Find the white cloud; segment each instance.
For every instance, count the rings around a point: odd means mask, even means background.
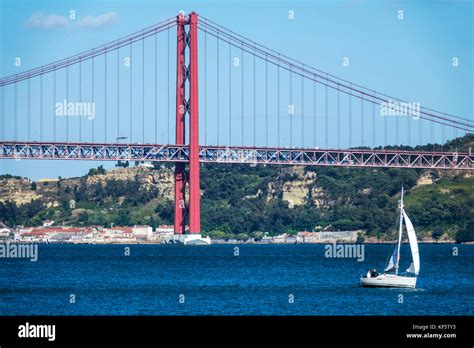
[[[26,25],[32,28],[47,29],[51,29],[65,27],[68,25],[68,21],[66,17],[61,15],[53,14],[44,14],[39,12],[35,13],[27,20]]]
[[[93,16],[89,15],[84,17],[79,20],[78,20],[77,24],[82,27],[91,28],[99,28],[112,23],[116,22],[118,19],[118,14],[114,12],[109,12],[97,16]]]

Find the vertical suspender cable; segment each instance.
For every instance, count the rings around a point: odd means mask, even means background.
[[[130,39],[129,48],[129,72],[130,77],[129,84],[129,103],[130,101],[129,110],[129,140],[130,144],[133,143],[133,133],[132,114],[133,110],[132,107],[133,103],[132,94],[133,85],[132,81],[133,79],[132,68],[133,64],[132,51],[132,42]]]
[[[167,81],[168,79],[167,86],[168,84],[167,93],[167,144],[170,144],[170,116],[171,118],[170,109],[170,88],[171,90],[170,81],[170,31],[168,27],[167,32]]]
[[[104,132],[104,139],[107,144],[107,126],[108,128],[107,119],[107,72],[107,51],[105,51],[104,58],[104,66],[105,64],[104,73],[104,123],[105,127]]]
[[[349,144],[349,148],[351,148],[352,144],[352,106],[352,90],[350,90],[349,95],[349,140],[348,138]],[[351,87],[352,89],[352,85],[351,83]]]
[[[229,39],[229,68],[228,70],[229,80],[229,122],[228,127],[229,125],[228,136],[228,141],[229,145],[232,145],[232,140],[231,127],[232,121],[231,123],[232,107],[232,63],[231,48],[231,44]]]
[[[2,108],[1,106],[2,112],[2,117],[0,125],[1,138],[4,142],[6,140],[5,137],[5,96],[5,91],[6,87],[4,86],[1,87],[2,93],[2,100],[1,98],[2,104]]]
[[[364,120],[364,99],[361,98],[360,100],[361,104],[361,139],[360,146],[364,146],[364,133],[365,129]]]
[[[339,149],[341,148],[340,143],[340,136],[341,132],[340,123],[340,86],[338,83],[337,90],[337,148]]]
[[[158,95],[158,82],[157,84],[158,79],[157,60],[157,34],[155,29],[154,41],[155,47],[155,89],[154,93],[155,111],[155,117],[154,138],[154,143],[157,144],[158,121],[157,101]]]
[[[317,99],[317,92],[316,83],[314,80],[313,85],[313,136],[314,138],[313,143],[314,145],[312,146],[316,147],[317,145],[317,125],[316,127],[317,121],[317,112],[316,105],[317,107],[316,101],[317,103],[316,97]]]
[[[243,67],[244,60],[244,56],[243,45],[242,43],[241,56],[241,144],[243,147],[244,143],[244,95],[244,65]]]
[[[67,64],[66,69],[66,99],[69,103],[68,98],[69,100],[69,64]],[[69,142],[69,116],[66,112],[66,142]]]
[[[95,76],[94,75],[95,71],[94,60],[94,56],[92,59],[92,84],[91,88],[92,96],[92,103],[95,103],[95,95],[94,84],[95,86],[94,80]],[[91,120],[92,126],[91,124],[92,130],[92,142],[94,142],[94,131],[95,119],[93,119]]]
[[[293,146],[292,136],[293,130],[292,132],[293,126],[293,120],[294,106],[292,102],[292,65],[290,65],[289,78],[289,83],[290,89],[289,87],[290,99],[290,104],[289,108],[290,108],[289,112],[290,120],[290,148],[294,147]]]
[[[253,145],[255,148],[256,144],[256,57],[254,53],[253,55]],[[254,43],[254,51],[255,49],[255,41]]]
[[[328,81],[327,81],[325,87],[325,147],[327,150],[328,146],[328,106]],[[326,78],[327,79],[327,75]]]
[[[280,146],[280,102],[280,64],[278,61],[277,72],[277,119],[278,117],[277,126],[278,139],[277,144],[279,148]]]
[[[265,127],[266,125],[265,134],[265,146],[268,147],[268,57],[269,56],[265,55]]]
[[[56,102],[56,70],[54,70],[53,73],[53,109]],[[53,141],[56,141],[56,117],[57,117],[54,112],[53,117]]]
[[[31,96],[30,89],[31,91],[30,84],[31,80],[29,77],[28,82],[28,92],[27,100],[28,98],[27,105],[27,119],[28,117],[27,124],[27,140],[30,141],[31,141],[30,134],[31,126],[30,122],[31,124]],[[53,109],[54,107],[54,102],[53,104]],[[2,87],[2,91],[3,93],[3,89]],[[53,116],[54,118],[54,114],[53,112]],[[1,127],[1,123],[0,125]]]
[[[145,38],[142,38],[142,142],[144,145],[145,141]]]
[[[384,116],[384,144],[384,148],[387,147],[388,143],[388,120],[387,116]]]
[[[219,125],[220,114],[219,109],[220,111],[219,94],[219,31],[217,32],[216,47],[216,83],[217,87],[216,89],[216,93],[217,113],[216,111],[217,119],[217,135],[216,133],[217,144],[215,145],[219,145],[220,123]]]
[[[301,136],[302,148],[304,148],[304,77],[302,74],[301,79],[301,121]],[[303,70],[304,68],[304,63],[303,65]]]
[[[80,60],[79,63],[79,102],[82,103],[82,60]],[[82,140],[82,117],[79,117],[79,142],[83,141]]]
[[[14,85],[14,140],[17,141],[17,122],[18,124],[17,115],[17,82],[15,82]]]
[[[372,147],[375,148],[376,144],[376,132],[375,115],[375,103],[372,103]],[[374,93],[374,99],[375,97],[375,91]]]
[[[44,140],[43,139],[43,75],[41,72],[40,79],[40,141]]]
[[[117,133],[116,137],[117,142],[119,142],[120,134],[120,51],[119,53],[120,49],[118,46],[117,51],[117,58],[116,56],[117,62],[117,72],[116,70],[117,78],[117,91],[116,89],[117,95]]]
[[[207,31],[204,31],[204,144],[207,145],[207,93]]]

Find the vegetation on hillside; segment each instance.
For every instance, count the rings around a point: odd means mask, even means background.
[[[462,173],[452,173],[411,169],[307,167],[300,171],[290,167],[237,165],[227,164],[212,165],[206,164],[201,166],[201,214],[202,230],[213,237],[246,239],[250,236],[261,237],[266,232],[272,235],[329,227],[338,230],[362,229],[370,236],[389,239],[396,228],[398,202],[402,184],[406,191],[406,208],[420,236],[438,239],[449,238],[461,241],[474,241],[474,178]],[[26,204],[18,205],[2,197],[5,202],[0,202],[0,220],[11,226],[24,225],[40,225],[44,219],[52,219],[61,224],[85,226],[90,225],[124,225],[147,224],[154,226],[161,224],[172,224],[174,216],[172,197],[161,195],[157,185],[151,184],[145,186],[139,176],[138,168],[126,168],[136,177],[125,180],[113,176],[107,181],[87,180],[93,177],[104,176],[106,172],[101,166],[80,178],[62,179],[56,183],[29,183],[25,190],[34,190],[42,196]],[[301,201],[292,204],[284,197],[289,185],[302,182],[304,186],[296,188],[305,194]],[[465,137],[464,141],[456,139],[444,146],[464,149],[466,143],[472,143],[472,137]],[[158,165],[153,169],[140,169],[147,172],[172,174],[169,165]],[[429,178],[429,183],[419,184],[421,178]],[[57,204],[46,204],[47,199],[53,199]],[[3,180],[20,179],[4,175]],[[315,192],[320,193],[316,200]]]

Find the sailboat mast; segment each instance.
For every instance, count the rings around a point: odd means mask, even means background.
[[[396,272],[396,275],[398,275],[399,266],[400,254],[400,250],[402,234],[403,218],[403,207],[404,209],[403,201],[404,189],[402,185],[401,195],[400,206],[400,213],[399,228],[399,232],[397,250],[397,256],[395,268]]]

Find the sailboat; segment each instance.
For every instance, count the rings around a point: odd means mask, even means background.
[[[417,239],[414,227],[405,210],[403,202],[404,191],[402,186],[400,205],[399,230],[397,243],[387,263],[383,273],[374,277],[367,277],[365,276],[360,278],[360,285],[364,287],[385,287],[408,288],[415,288],[420,268],[420,260]],[[403,222],[405,222],[407,232],[412,256],[412,261],[405,273],[399,275],[400,253],[400,249],[402,238]]]

